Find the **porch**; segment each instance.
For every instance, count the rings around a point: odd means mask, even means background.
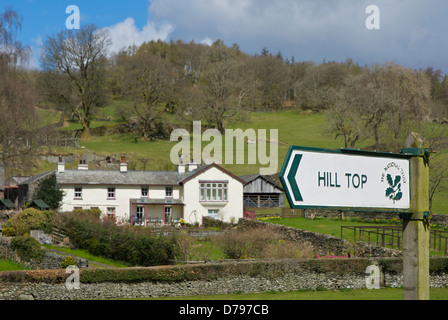
[[[184,213],[184,203],[179,199],[153,199],[143,198],[141,199],[131,199],[130,203],[131,221],[130,221],[132,225],[151,227],[159,227],[167,225],[177,225],[183,217]]]

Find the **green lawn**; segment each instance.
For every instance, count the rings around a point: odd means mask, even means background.
[[[403,300],[403,289],[399,288],[383,288],[378,290],[358,289],[349,289],[330,291],[318,291],[310,290],[287,292],[243,293],[219,295],[210,295],[175,297],[169,297],[145,299],[146,300],[251,300],[255,301],[272,300]],[[448,288],[430,288],[430,300],[448,300]]]
[[[52,245],[42,245],[48,249],[52,250],[56,250],[64,253],[68,255],[72,255],[78,257],[94,262],[96,262],[101,265],[112,267],[120,267],[118,268],[126,267],[130,267],[126,265],[125,264],[108,259],[97,256],[91,254],[85,250],[72,249],[68,248],[51,246]],[[96,265],[91,265],[94,266]]]
[[[13,261],[7,260],[0,260],[0,271],[9,271],[20,270],[24,270],[25,268],[24,266],[20,264]]]
[[[324,218],[308,219],[299,217],[295,218],[289,218],[269,219],[268,221],[271,223],[284,225],[296,228],[310,231],[323,234],[331,235],[340,238],[341,234],[341,226],[369,226],[392,225],[401,225],[399,220],[393,221],[396,222],[392,224],[383,223],[379,223],[382,221],[378,221],[378,223],[366,222],[362,222],[351,219],[351,220],[328,219]],[[353,241],[353,232],[344,231],[344,239],[349,241]]]
[[[268,219],[267,221],[274,224],[279,224],[313,232],[330,235],[339,238],[341,237],[341,227],[346,226],[402,226],[401,221],[398,219],[388,222],[384,221],[368,222],[356,221],[356,219],[349,219],[345,220],[320,218],[316,219],[307,219],[299,217],[294,218],[280,218]],[[354,234],[353,230],[344,229],[343,234],[343,239],[353,242],[354,240]],[[444,255],[444,251],[437,251],[430,249],[430,256],[437,256]],[[376,240],[375,236],[371,235],[371,243],[374,243]],[[367,242],[367,236],[361,240]],[[386,242],[391,240],[387,237],[386,238]],[[358,236],[356,241],[359,241]]]

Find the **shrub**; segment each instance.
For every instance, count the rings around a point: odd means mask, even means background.
[[[79,249],[86,250],[95,255],[127,263],[136,266],[149,266],[167,264],[175,258],[175,240],[170,237],[161,236],[157,237],[152,235],[149,230],[130,226],[126,227],[120,227],[107,221],[101,224],[101,219],[95,211],[89,210],[77,210],[72,213],[65,216],[62,222],[62,230],[69,236],[72,243]]]
[[[73,257],[69,256],[65,258],[61,261],[61,268],[66,268],[73,265],[76,266],[77,264],[77,263]]]
[[[12,237],[16,235],[15,229],[12,226],[9,220],[5,225],[2,226],[2,235],[6,237]]]
[[[8,225],[14,229],[16,235],[20,236],[26,234],[30,232],[30,230],[37,229],[43,230],[43,231],[48,233],[52,231],[53,226],[52,219],[54,212],[50,211],[44,212],[33,208],[29,208],[16,215],[11,219],[9,220],[10,224]]]
[[[300,247],[296,244],[282,240],[281,235],[270,228],[251,228],[245,231],[233,230],[218,238],[217,239],[219,245],[227,257],[231,259],[238,259],[257,258],[261,259],[266,258],[276,258],[280,259],[291,258],[307,258],[312,257],[313,248],[307,245],[303,245]]]
[[[11,240],[11,245],[12,249],[16,250],[19,257],[23,262],[29,262],[33,260],[38,262],[42,261],[45,255],[45,250],[41,248],[40,243],[36,240],[28,235],[23,235],[15,237]]]

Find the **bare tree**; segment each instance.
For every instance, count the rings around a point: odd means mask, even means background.
[[[237,46],[230,47],[226,47],[221,40],[217,40],[203,58],[203,68],[197,86],[193,86],[190,92],[191,95],[197,99],[188,106],[192,116],[204,120],[221,132],[224,133],[227,123],[237,119],[239,115],[243,113],[243,108],[248,88],[247,82],[241,73],[241,65],[239,59],[242,54]]]
[[[19,61],[27,58],[28,50],[15,40],[15,33],[19,31],[21,27],[21,19],[15,11],[9,9],[0,14],[0,116],[0,159],[2,164],[6,166],[9,174],[25,174],[32,164],[31,158],[32,146],[31,138],[34,136],[34,132],[38,125],[38,120],[34,105],[36,95],[30,83],[27,72],[18,66]]]
[[[110,44],[110,40],[106,30],[100,29],[93,25],[87,25],[78,30],[64,30],[53,36],[48,37],[45,43],[42,58],[42,63],[44,70],[50,74],[49,82],[46,86],[49,92],[48,96],[54,103],[62,103],[71,113],[74,118],[81,124],[83,129],[82,138],[86,139],[90,137],[90,128],[91,118],[94,112],[94,108],[104,103],[105,97],[105,70],[107,50]],[[56,87],[54,79],[60,81]]]
[[[326,112],[330,132],[335,134],[335,138],[342,136],[344,140],[344,144],[345,148],[354,148],[357,143],[363,140],[367,137],[367,133],[365,129],[365,125],[361,116],[364,99],[362,76],[360,75],[349,75],[343,80],[343,85],[335,97],[335,101],[328,109]]]
[[[173,98],[174,89],[177,83],[177,75],[169,61],[153,53],[146,50],[139,50],[131,55],[122,55],[116,64],[121,70],[122,78],[120,82],[120,87],[123,95],[131,101],[133,105],[133,112],[137,117],[137,122],[139,125],[142,136],[146,139],[152,139],[158,135],[163,134],[164,116]]]

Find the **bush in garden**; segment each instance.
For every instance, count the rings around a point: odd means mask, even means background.
[[[30,230],[42,230],[45,232],[49,233],[53,230],[53,225],[52,220],[54,215],[54,211],[41,211],[33,208],[29,208],[16,215],[11,219],[7,222],[7,227],[12,227],[16,235],[20,236],[25,234],[30,233]]]
[[[93,254],[118,261],[121,261],[136,266],[149,266],[167,264],[175,258],[175,241],[172,237],[158,236],[152,235],[148,229],[132,227],[119,227],[106,220],[103,224],[96,213],[84,210],[65,215],[61,224],[61,228],[69,237],[73,245],[80,249],[86,250]]]
[[[41,248],[40,243],[36,240],[28,235],[18,236],[14,237],[11,241],[11,245],[12,249],[16,250],[19,257],[23,262],[29,262],[33,260],[38,262],[42,261],[45,255],[45,250]]]
[[[257,258],[261,259],[268,258],[277,258],[281,259],[288,258],[304,258],[311,257],[313,252],[313,248],[306,245],[299,247],[295,244],[283,240],[280,234],[269,228],[253,228],[243,231],[233,230],[221,236],[217,240],[217,242],[228,259],[238,259]]]
[[[69,256],[67,257],[65,257],[61,262],[61,268],[66,268],[73,265],[74,266],[78,265],[77,264],[77,263],[73,257]]]

